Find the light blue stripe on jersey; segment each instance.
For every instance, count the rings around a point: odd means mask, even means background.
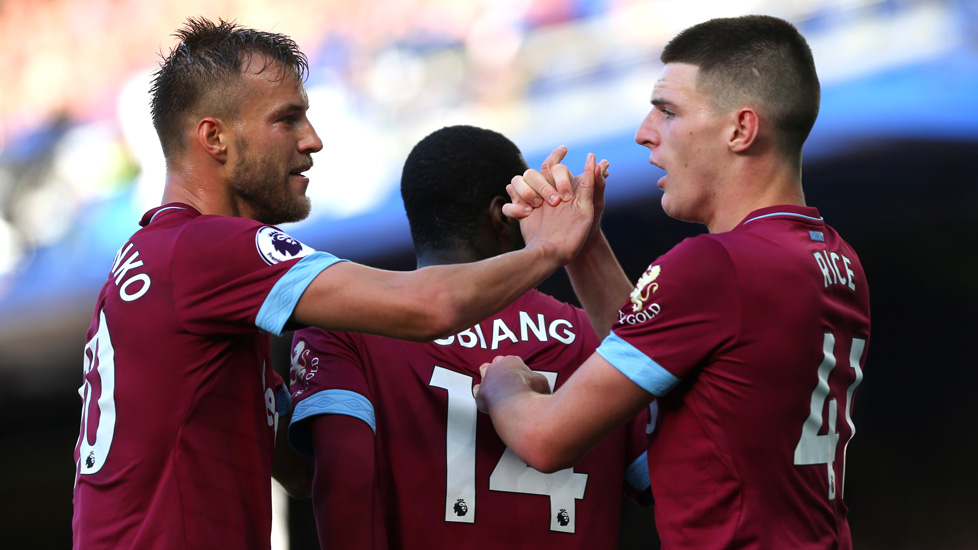
[[[632,487],[640,491],[644,490],[650,486],[650,478],[647,451],[641,454],[634,462],[625,469],[625,481]]]
[[[350,416],[361,420],[368,424],[376,434],[376,427],[375,412],[371,402],[361,394],[349,390],[333,389],[318,392],[299,402],[295,409],[291,422],[294,424],[304,419],[319,415],[330,414],[338,414]]]
[[[750,219],[743,222],[743,224],[746,224],[756,220],[770,217],[779,216],[791,216],[798,217],[813,221],[822,221],[825,219],[820,217],[818,218],[813,217],[802,214],[790,212],[776,212],[768,214],[755,217]]]
[[[255,323],[258,328],[281,337],[285,325],[291,316],[296,305],[302,294],[315,277],[326,268],[338,262],[344,261],[328,253],[317,251],[303,258],[289,269],[274,285],[259,310]]]
[[[649,357],[627,342],[619,337],[612,331],[602,342],[596,351],[613,366],[638,385],[647,391],[659,397],[666,395],[680,380]]]
[[[168,207],[162,208],[155,213],[147,224],[147,225],[152,224],[156,217],[165,211],[173,209],[189,210],[185,207],[179,206],[172,206]]]

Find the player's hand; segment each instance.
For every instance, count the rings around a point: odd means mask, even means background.
[[[498,403],[510,395],[528,391],[544,394],[551,393],[550,386],[545,376],[529,369],[520,357],[514,356],[498,356],[490,363],[485,363],[480,366],[480,371],[482,378],[481,383],[473,386],[473,395],[480,411],[488,414],[490,405]]]
[[[559,265],[565,265],[575,257],[590,234],[591,227],[595,219],[593,201],[596,165],[594,154],[588,154],[585,170],[581,178],[576,179],[572,178],[569,170],[563,164],[556,164],[551,169],[551,176],[556,184],[555,189],[572,188],[572,198],[568,201],[558,200],[555,206],[545,202],[520,219],[520,228],[527,247],[553,245],[556,249]],[[540,173],[529,169],[524,175],[514,178],[514,182],[525,177],[536,178]]]
[[[512,203],[516,207],[510,217],[517,218],[525,217],[532,209],[543,205],[545,199],[548,204],[555,206],[562,200],[570,200],[573,195],[573,190],[570,180],[562,179],[560,183],[555,182],[553,175],[554,168],[560,164],[567,152],[567,147],[562,145],[551,152],[541,165],[539,172],[535,170],[528,170],[521,176],[514,177],[512,183],[507,187]],[[531,178],[531,184],[527,184],[522,181],[526,178]],[[566,166],[561,166],[560,170],[566,170]],[[508,208],[504,206],[504,214]]]
[[[512,202],[503,206],[503,213],[512,218],[521,219],[545,203],[552,205],[572,199],[576,186],[587,175],[586,171],[571,179],[569,169],[561,163],[568,149],[563,145],[556,149],[544,160],[539,171],[529,170],[521,176],[514,177],[512,182],[506,187]],[[604,192],[610,164],[607,160],[601,160],[595,167],[593,175],[594,179],[593,205],[595,214],[595,220],[599,220],[604,208]],[[592,229],[597,228],[596,223]]]

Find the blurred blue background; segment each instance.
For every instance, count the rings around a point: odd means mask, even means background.
[[[856,548],[978,548],[978,476],[974,472],[977,364],[970,343],[978,335],[975,245],[978,217],[978,3],[973,0],[501,0],[249,1],[210,2],[205,9],[190,1],[54,0],[39,2],[8,0],[0,3],[0,294],[0,412],[3,416],[0,494],[8,508],[0,523],[13,548],[62,548],[70,545],[72,451],[77,433],[81,353],[95,298],[117,250],[135,229],[141,213],[159,203],[163,179],[162,157],[148,114],[150,74],[187,16],[219,17],[293,36],[310,58],[310,115],[325,145],[310,173],[311,217],[283,227],[306,244],[355,260],[392,269],[413,269],[413,253],[397,186],[402,161],[415,141],[441,126],[464,123],[495,129],[511,137],[534,167],[558,144],[569,145],[568,164],[579,171],[588,151],[611,161],[605,228],[629,275],[637,276],[656,255],[703,228],[671,220],[662,213],[655,183],[661,174],[631,137],[648,108],[661,46],[679,30],[708,18],[757,12],[794,21],[812,46],[824,90],[820,115],[805,152],[806,197],[859,251],[871,285],[874,326],[866,372],[853,415],[859,433],[850,445],[846,490]],[[314,548],[315,536],[308,502],[281,500],[276,548]],[[649,511],[625,508],[621,547],[658,547]],[[542,285],[545,291],[573,301],[567,279],[560,272]],[[276,340],[277,358],[287,370],[288,345]]]

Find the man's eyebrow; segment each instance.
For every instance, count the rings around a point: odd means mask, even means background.
[[[304,112],[308,110],[308,104],[302,103],[289,103],[291,104],[284,105],[279,108],[275,110],[275,116],[283,116],[287,114],[296,113],[300,113]]]
[[[652,98],[650,103],[654,106],[658,107],[673,106],[673,103],[667,100],[660,98]]]

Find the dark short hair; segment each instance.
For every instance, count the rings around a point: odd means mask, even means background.
[[[192,17],[174,34],[180,41],[163,59],[153,78],[151,90],[151,109],[153,122],[166,157],[185,148],[181,138],[188,124],[197,122],[192,118],[206,115],[197,111],[206,110],[208,115],[232,118],[236,116],[239,106],[229,91],[239,80],[241,73],[256,53],[265,57],[265,64],[260,70],[274,66],[282,71],[281,78],[292,76],[302,83],[308,74],[308,60],[292,39],[285,35],[254,30],[220,18],[216,24],[202,17]]]
[[[496,131],[463,125],[442,128],[430,134],[415,145],[405,161],[401,179],[401,193],[416,251],[435,250],[471,245],[475,241],[478,220],[495,196],[509,199],[505,189],[514,176],[523,174],[528,167],[517,145]]]
[[[662,63],[686,63],[699,67],[697,85],[712,97],[718,110],[723,112],[747,103],[772,122],[778,142],[786,153],[798,155],[818,116],[820,97],[820,87],[811,50],[805,39],[791,23],[772,16],[751,15],[741,17],[713,19],[693,26],[677,34],[665,47],[660,56]]]

